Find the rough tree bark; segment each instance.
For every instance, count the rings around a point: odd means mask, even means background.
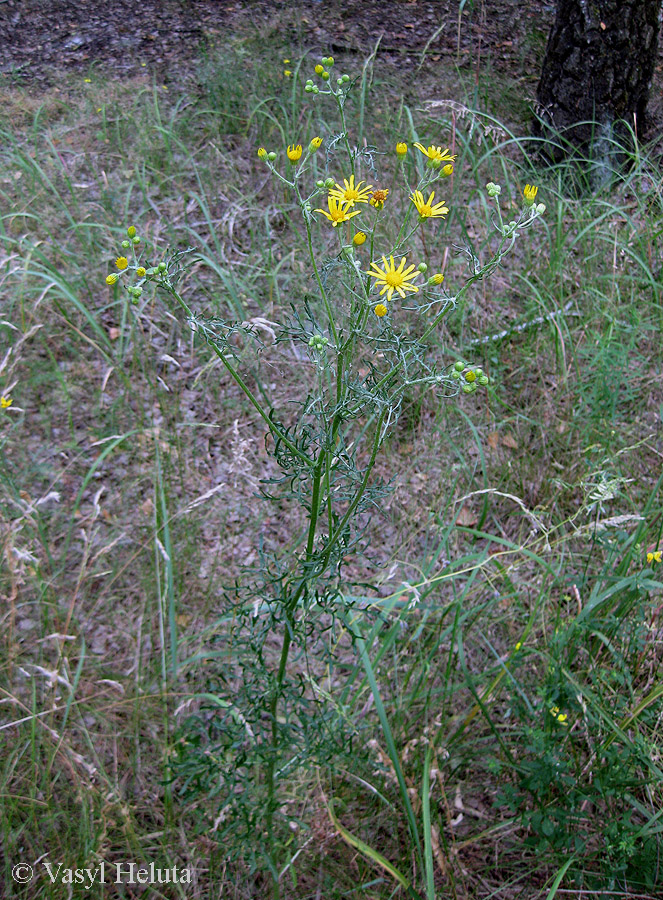
[[[644,128],[646,107],[657,54],[661,0],[557,0],[556,18],[550,33],[537,94],[542,122],[535,130],[540,134],[560,133],[599,162],[601,157],[610,154],[609,147],[614,138],[623,138],[629,131],[621,122],[627,122],[641,134]],[[551,155],[560,158],[559,150]],[[577,124],[590,121],[597,124]]]

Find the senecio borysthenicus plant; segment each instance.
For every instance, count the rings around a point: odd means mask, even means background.
[[[186,254],[174,252],[155,265],[143,265],[136,254],[141,241],[131,225],[122,252],[132,251],[133,263],[123,254],[106,280],[111,286],[130,275],[126,288],[131,304],[145,304],[145,287],[154,286],[174,300],[193,330],[205,340],[264,423],[271,440],[265,443],[280,468],[280,477],[263,480],[262,496],[276,503],[295,502],[306,518],[302,537],[284,552],[260,550],[260,567],[227,592],[235,630],[226,635],[240,674],[197,736],[180,741],[180,767],[190,783],[220,799],[213,825],[228,857],[231,840],[243,839],[255,866],[269,871],[278,897],[280,877],[292,862],[291,835],[277,823],[285,817],[278,788],[304,760],[329,760],[330,753],[341,750],[349,727],[338,714],[350,688],[336,705],[323,691],[302,687],[302,661],[326,644],[319,637],[339,625],[355,637],[361,631],[359,611],[352,620],[347,613],[356,605],[346,565],[350,553],[359,558],[368,543],[368,516],[391,488],[376,474],[381,448],[396,424],[405,391],[415,385],[432,388],[453,399],[460,389],[469,394],[490,383],[483,370],[456,359],[443,367],[428,358],[427,340],[474,282],[489,275],[512,248],[519,233],[544,212],[543,204],[535,205],[537,187],[526,186],[519,219],[504,224],[499,204],[500,187],[490,182],[486,191],[495,204],[498,244],[494,256],[482,265],[471,253],[470,274],[454,293],[445,291],[443,272],[428,273],[429,262],[414,250],[417,232],[427,257],[425,234],[431,220],[448,216],[447,201],[440,199],[440,187],[453,172],[454,155],[441,146],[413,144],[425,166],[415,188],[409,184],[404,163],[410,150],[404,141],[395,146],[395,177],[389,190],[362,179],[362,165],[375,172],[375,148],[353,148],[343,109],[352,84],[348,74],[331,80],[332,57],[324,57],[314,70],[322,84],[306,81],[305,94],[331,99],[340,120],[340,133],[287,146],[283,166],[277,153],[261,147],[257,155],[300,210],[313,290],[292,303],[292,313],[274,334],[277,342],[297,342],[310,357],[313,375],[305,396],[280,412],[239,372],[237,335],[262,350],[260,331],[252,322],[231,321],[197,312],[178,290]],[[407,212],[394,222],[390,209],[397,178],[407,193]],[[342,178],[313,179],[313,158],[321,153]],[[418,845],[417,827],[408,805],[409,832]],[[419,323],[418,333],[403,325],[407,316]],[[336,253],[329,257],[329,240],[336,244]]]

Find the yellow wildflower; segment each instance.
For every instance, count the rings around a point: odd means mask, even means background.
[[[523,193],[526,205],[530,206],[534,203],[538,190],[538,186],[533,186],[526,184]]]
[[[347,212],[350,208],[351,204],[333,197],[329,196],[327,201],[329,212],[322,209],[316,209],[315,211],[324,214],[331,222],[335,228],[339,223],[347,221],[354,216],[359,214],[360,210],[353,212]]]
[[[262,160],[266,160],[268,156],[268,152],[267,151],[264,147],[260,147],[257,152],[258,157]]]
[[[379,210],[380,210],[384,207],[384,203],[390,190],[386,189],[379,189],[374,191],[371,198],[369,202],[371,206]]]
[[[428,280],[429,285],[441,285],[444,280],[444,275],[441,273],[434,273]]]
[[[354,175],[351,174],[349,182],[343,178],[344,188],[337,183],[334,189],[330,190],[329,196],[339,200],[346,201],[352,206],[356,203],[368,203],[370,195],[372,191],[372,185],[367,185],[364,189],[360,186],[366,182],[360,181],[355,187]]]
[[[361,246],[366,240],[366,234],[360,231],[355,234],[353,238],[353,243],[357,246]]]
[[[287,148],[287,155],[289,160],[293,163],[297,162],[300,158],[302,154],[302,145],[298,144],[299,145],[289,145]]]
[[[380,318],[386,315],[387,311],[387,307],[382,303],[378,303],[375,307],[374,311],[377,317]]]
[[[286,65],[290,63],[290,59],[286,59],[288,58],[284,59],[283,60],[283,64]]]
[[[413,145],[418,148],[426,157],[427,155],[430,164],[436,163],[438,165],[445,161],[453,162],[457,155],[451,155],[448,148],[443,151],[441,148],[434,145],[425,148],[418,142]]]
[[[146,276],[146,269],[143,267],[138,267],[136,270],[136,275],[140,278],[142,278]]]
[[[390,301],[395,290],[403,299],[406,295],[405,291],[418,292],[419,288],[409,282],[420,274],[412,264],[406,269],[404,268],[407,260],[403,257],[397,269],[392,255],[388,262],[384,256],[382,258],[384,269],[380,269],[374,261],[370,265],[375,271],[366,272],[376,279],[376,286],[383,285],[380,296],[387,292],[387,301]]]
[[[652,552],[648,552],[646,556],[647,562],[648,564],[652,564],[653,562],[660,563],[663,559],[663,551],[660,550]]]
[[[318,136],[311,140],[309,147],[312,152],[316,151],[321,146],[322,142],[322,138]]]
[[[316,74],[320,75],[324,72],[324,68],[322,65],[318,64],[319,65],[316,65],[314,70]]]
[[[118,280],[120,276],[116,273],[110,273],[106,278],[106,283],[110,286],[114,285]]]
[[[423,194],[419,191],[415,191],[410,198],[414,204],[418,212],[421,219],[433,217],[444,217],[450,211],[442,202],[433,205],[435,192],[431,192],[428,201],[424,202]]]
[[[115,263],[117,268],[120,270],[126,269],[128,265],[128,261],[126,257],[117,258]]]
[[[133,238],[136,234],[136,230],[135,226],[132,225],[128,227],[127,231],[128,237]]]
[[[441,170],[441,175],[444,177],[448,177],[453,174],[454,169],[453,165],[449,164],[446,164]]]
[[[398,157],[402,158],[406,156],[408,147],[407,143],[403,142],[398,142],[396,146],[396,153]]]
[[[14,400],[9,396],[2,395],[0,398],[0,408],[5,409],[11,406]]]
[[[291,70],[287,69],[285,69],[283,73],[285,77],[291,77],[292,74]]]

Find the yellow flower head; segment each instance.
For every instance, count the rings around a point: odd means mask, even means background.
[[[523,193],[525,200],[526,205],[530,206],[534,203],[538,190],[538,186],[532,186],[526,183]]]
[[[428,159],[429,165],[433,165],[434,164],[438,166],[443,162],[453,162],[457,155],[451,155],[448,148],[443,151],[441,148],[434,145],[425,148],[418,142],[413,145],[418,148]]]
[[[14,400],[9,396],[2,395],[0,398],[0,408],[5,409],[11,406]]]
[[[264,147],[260,147],[257,152],[258,157],[262,160],[266,160],[268,156],[268,152],[267,151]]]
[[[386,315],[387,311],[387,307],[382,303],[378,303],[375,307],[374,311],[377,317],[380,318]]]
[[[289,160],[293,163],[297,162],[300,158],[302,154],[302,145],[289,145],[287,148],[287,155]]]
[[[133,238],[136,234],[136,230],[135,226],[132,225],[127,228],[127,233],[130,238]]]
[[[449,164],[446,164],[441,170],[441,175],[444,177],[448,177],[453,174],[454,169],[453,165]]]
[[[369,202],[371,206],[379,210],[383,209],[385,201],[389,192],[389,189],[379,189],[374,191],[371,198]]]
[[[117,268],[122,271],[122,270],[126,269],[128,265],[128,261],[126,257],[117,258],[115,263]]]
[[[312,152],[316,151],[322,144],[322,138],[318,136],[311,140],[309,147]]]
[[[435,192],[431,192],[428,200],[424,202],[423,194],[419,191],[415,191],[410,199],[412,200],[418,212],[421,219],[433,217],[444,217],[450,211],[442,202],[433,205]]]
[[[406,156],[408,147],[406,142],[398,142],[396,146],[396,153],[398,157],[402,158]]]
[[[406,295],[405,291],[418,292],[419,288],[410,282],[420,274],[412,264],[405,270],[406,258],[402,258],[397,269],[392,255],[388,262],[383,255],[382,259],[384,268],[380,269],[373,261],[370,266],[376,271],[370,271],[366,273],[375,278],[375,286],[383,286],[380,295],[387,293],[387,300],[390,301],[395,290],[404,299]]]
[[[136,275],[140,278],[142,278],[146,276],[146,269],[143,267],[138,267],[136,270]]]
[[[429,285],[441,285],[444,280],[444,275],[441,273],[434,273],[428,280]]]
[[[355,234],[353,238],[353,243],[357,246],[361,246],[366,240],[366,234],[360,231]]]
[[[360,186],[366,182],[360,181],[355,187],[354,175],[351,175],[349,182],[343,178],[344,188],[337,183],[335,189],[330,190],[329,196],[346,202],[353,206],[355,202],[368,203],[372,190],[372,185],[367,185],[364,189]]]
[[[291,70],[287,69],[285,69],[283,73],[285,77],[291,77],[292,74]]]
[[[352,204],[335,198],[330,195],[327,200],[329,212],[322,209],[316,209],[315,211],[323,214],[331,221],[334,228],[340,223],[347,221],[354,216],[359,214],[360,210],[353,212],[348,212]]]
[[[324,72],[324,68],[321,64],[317,64],[319,65],[316,65],[314,70],[316,74],[320,75]]]
[[[118,280],[120,276],[116,273],[111,273],[106,277],[106,281],[107,285],[111,286],[115,284]]]
[[[654,552],[648,552],[646,556],[647,562],[648,564],[657,563],[661,563],[663,556],[663,551],[659,550]]]

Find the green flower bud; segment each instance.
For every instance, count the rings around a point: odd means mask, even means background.
[[[329,58],[328,56],[326,63],[325,63],[328,67],[332,67],[334,64],[334,59],[331,55]]]
[[[346,74],[345,73],[342,77],[343,82],[345,83],[349,82],[350,78],[350,76]]]
[[[132,238],[132,243],[135,245],[140,244],[141,240],[141,238],[137,235]]]
[[[336,80],[337,85],[340,86],[344,83],[343,82],[342,78],[338,77]]]
[[[319,90],[317,86],[315,85],[313,87],[313,91],[312,91],[316,96],[319,92]]]
[[[327,65],[328,67],[329,63],[328,57],[322,57],[321,60],[322,65],[326,67]]]
[[[497,197],[501,192],[501,187],[493,182],[489,182],[486,186],[486,189],[490,197]]]
[[[461,377],[461,372],[456,370],[457,369],[453,369],[451,373],[451,377],[457,380]]]
[[[475,381],[477,376],[473,370],[469,370],[465,375],[465,380],[469,383],[471,383]]]
[[[304,88],[305,92],[309,93],[313,92],[314,87],[313,84],[307,83]]]
[[[124,249],[129,249],[131,245],[130,241],[125,239],[121,243],[121,247]]]
[[[473,392],[473,385],[469,384],[464,384],[462,387],[463,392],[468,394]]]
[[[273,151],[268,153],[268,160],[272,162],[276,160],[277,156],[276,152]]]
[[[421,262],[418,266],[418,271],[424,274],[427,272],[428,268],[427,264],[425,262]]]
[[[330,78],[329,72],[325,71],[321,74],[321,77],[324,81],[328,81]]]
[[[157,267],[157,271],[160,273],[163,273],[167,271],[167,264],[164,262],[160,262]]]
[[[539,203],[536,207],[536,211],[538,215],[542,215],[546,212],[546,207],[544,203]]]
[[[484,386],[488,384],[489,382],[489,377],[484,374],[483,373],[480,377],[479,375],[477,380],[480,385]]]
[[[330,177],[325,180],[324,185],[325,188],[330,189],[334,188],[335,184],[335,182],[333,178]]]
[[[325,186],[325,184],[323,180],[317,180],[316,182],[316,186],[319,188],[324,188]]]
[[[465,367],[465,363],[464,362],[459,360],[454,365],[454,369],[459,372],[463,371]]]

